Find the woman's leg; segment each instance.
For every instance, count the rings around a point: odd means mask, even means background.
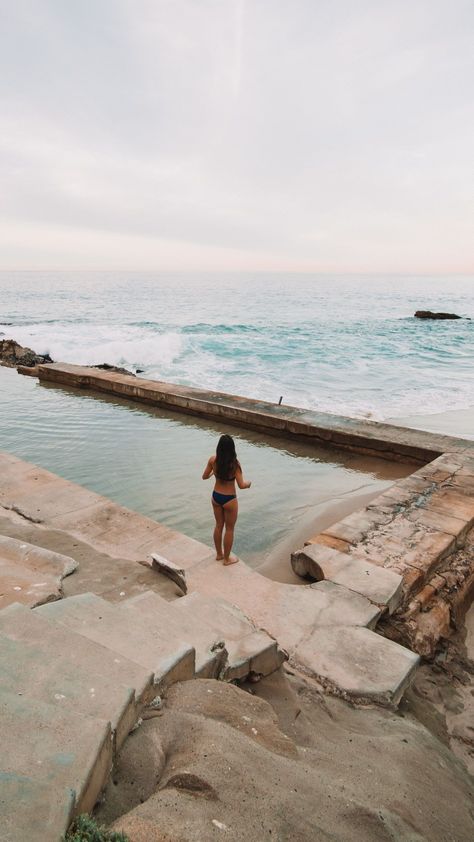
[[[222,537],[225,519],[224,518],[224,514],[222,506],[218,505],[212,500],[212,505],[216,523],[215,526],[213,535],[216,552],[216,560],[222,560],[224,557],[222,546]]]
[[[238,502],[236,498],[224,505],[223,510],[225,523],[224,546],[224,565],[228,565],[236,562],[239,560],[230,556],[234,537],[234,529],[238,513]]]

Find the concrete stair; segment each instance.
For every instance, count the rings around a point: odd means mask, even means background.
[[[112,767],[113,757],[113,745],[111,727],[108,721],[84,715],[72,707],[66,710],[37,699],[32,695],[25,696],[0,690],[0,718],[2,737],[1,771],[3,775],[30,778],[36,782],[48,784],[51,799],[59,791],[66,794],[71,790],[74,794],[74,813],[86,812],[92,810],[98,794],[106,783]],[[33,839],[45,839],[44,835],[35,835]],[[70,805],[70,795],[65,799]]]
[[[202,678],[219,678],[226,663],[228,655],[225,637],[225,629],[220,628],[216,630],[199,621],[192,611],[180,612],[174,607],[183,600],[179,599],[174,602],[168,602],[153,591],[147,591],[124,601],[115,607],[120,616],[135,623],[137,615],[145,621],[148,634],[151,630],[159,635],[164,628],[166,634],[175,640],[183,640],[192,641],[195,649],[195,676]]]
[[[226,658],[220,665],[220,676],[228,681],[243,678],[251,672],[266,676],[278,668],[286,658],[286,654],[278,647],[277,642],[265,632],[256,630],[250,620],[237,608],[224,600],[216,598],[208,598],[198,593],[193,593],[172,602],[167,602],[153,592],[149,591],[132,598],[121,605],[121,609],[138,609],[152,622],[162,618],[178,634],[188,633],[196,646],[196,674],[200,677],[207,677],[207,660],[209,656],[209,640],[225,641]]]
[[[116,653],[65,628],[58,629],[57,624],[20,605],[12,605],[0,612],[0,690],[38,699],[63,710],[75,709],[86,715],[110,721],[117,751],[138,719],[141,710],[156,694],[153,673],[130,660],[116,657]]]
[[[84,637],[97,643],[119,655],[135,662],[154,674],[154,683],[158,692],[176,681],[192,679],[195,674],[195,649],[188,640],[178,640],[165,627],[151,628],[141,620],[139,612],[129,616],[124,612],[120,613],[119,608],[92,593],[86,593],[44,605],[36,609],[40,615],[49,618]]]
[[[83,594],[30,609],[21,604],[12,604],[0,611],[0,728],[2,735],[0,770],[1,840],[59,840],[75,814],[91,811],[110,774],[116,754],[146,707],[172,682],[199,677],[242,678],[251,671],[266,673],[278,668],[286,656],[271,637],[257,630],[234,606],[194,594],[170,604],[153,592],[146,592],[122,603],[112,604],[93,594]]]

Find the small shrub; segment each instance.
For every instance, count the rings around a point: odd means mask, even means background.
[[[64,839],[64,842],[130,842],[124,834],[106,830],[105,828],[99,827],[95,821],[87,814],[83,814],[75,819]]]

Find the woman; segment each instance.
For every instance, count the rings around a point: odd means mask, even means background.
[[[225,566],[238,562],[238,559],[230,555],[234,536],[234,529],[238,513],[238,503],[236,493],[235,482],[242,489],[250,488],[251,482],[244,481],[241,467],[236,455],[235,446],[232,436],[222,435],[219,440],[215,455],[210,457],[202,476],[203,481],[214,475],[215,479],[215,485],[211,500],[216,523],[213,535],[216,549],[216,559],[222,561]]]

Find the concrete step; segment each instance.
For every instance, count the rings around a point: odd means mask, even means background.
[[[371,602],[387,610],[390,615],[399,605],[403,597],[403,577],[394,572],[356,558],[330,547],[315,543],[295,552],[291,556],[292,568],[296,574],[302,576],[309,575],[318,581],[325,580],[338,584],[367,598]]]
[[[228,653],[228,663],[222,677],[229,681],[242,678],[251,673],[267,675],[277,670],[287,658],[287,654],[279,647],[276,641],[265,631],[257,629],[249,618],[236,606],[220,598],[211,598],[199,593],[195,592],[172,603],[180,613],[191,613],[201,622],[223,635]]]
[[[1,821],[0,836],[1,842],[46,842],[50,840],[54,842],[63,838],[72,818],[74,807],[74,793],[70,790],[64,789],[52,790],[48,784],[20,774],[0,772],[0,811]]]
[[[154,673],[135,662],[121,656],[98,643],[86,638],[49,618],[40,613],[39,609],[31,610],[21,605],[11,605],[0,612],[0,632],[11,640],[33,645],[44,653],[45,658],[58,659],[66,656],[73,669],[82,670],[85,663],[91,676],[103,674],[110,686],[121,685],[134,688],[138,705],[147,704],[156,693],[153,682]]]
[[[130,660],[134,661],[154,673],[154,682],[159,691],[174,682],[193,678],[195,673],[195,649],[186,641],[178,640],[164,628],[150,627],[146,621],[138,616],[119,611],[118,607],[91,593],[85,593],[42,606],[34,610],[46,617],[64,625],[79,634]]]
[[[91,811],[98,796],[105,784],[112,766],[113,752],[112,732],[109,722],[81,715],[72,709],[64,710],[40,700],[0,690],[0,718],[2,738],[1,767],[2,777],[22,776],[48,785],[53,801],[57,792],[73,791],[75,803],[74,813]]]
[[[413,678],[420,659],[418,655],[398,644],[362,627],[333,626],[318,629],[299,645],[295,658],[299,665],[318,678],[326,688],[349,700],[361,703],[376,703],[393,708],[397,706],[404,692]]]
[[[57,625],[56,636],[52,641],[38,636],[36,643],[24,633],[28,631],[23,627],[23,639],[18,640],[0,631],[0,689],[21,696],[41,700],[66,711],[72,710],[96,719],[110,720],[116,749],[120,747],[140,716],[142,705],[138,704],[133,686],[113,680],[114,669],[110,669],[111,652],[98,646],[109,657],[100,661],[95,652],[96,669],[83,650],[80,636],[76,635],[77,657],[71,660],[62,634],[63,628]],[[24,609],[13,618],[28,627],[30,610]],[[33,617],[35,629],[41,634],[42,623]]]
[[[170,602],[166,602],[153,592],[149,591],[122,603],[120,607],[125,607],[138,609],[150,618],[161,616],[179,634],[188,634],[193,641],[202,660],[205,654],[209,652],[209,641],[224,641],[228,659],[220,662],[218,675],[226,680],[240,679],[252,672],[266,675],[277,669],[286,658],[286,654],[279,649],[275,640],[264,632],[257,630],[251,622],[239,609],[222,599],[205,597],[197,592]],[[207,677],[204,672],[196,670],[199,677]]]
[[[145,591],[121,603],[117,607],[118,611],[123,612],[136,618],[135,622],[142,623],[145,617],[147,629],[154,628],[159,635],[166,628],[166,634],[176,641],[185,641],[195,648],[196,654],[195,675],[201,678],[218,678],[227,663],[227,651],[223,634],[202,623],[190,612],[177,613],[175,606],[182,600],[171,602],[165,600],[153,591]]]

